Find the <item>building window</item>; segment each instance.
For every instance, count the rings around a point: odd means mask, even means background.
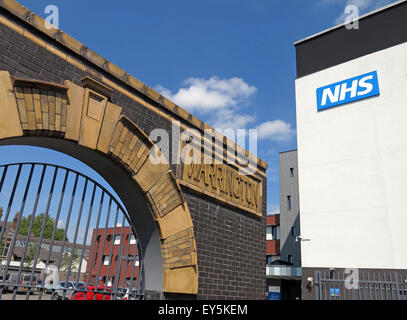
[[[268,226],[270,227],[266,227],[266,240],[273,240],[272,227]]]
[[[290,168],[290,173],[291,177],[294,177],[294,168]]]
[[[291,210],[292,208],[292,200],[291,195],[289,195],[287,196],[288,206],[288,210]]]
[[[272,260],[272,256],[271,255],[267,255],[266,258],[266,264],[269,265],[271,264]]]
[[[107,237],[107,242],[110,242],[111,241],[111,237],[110,233]]]
[[[111,277],[110,277],[108,281],[107,286],[112,286],[114,282],[115,277],[113,276]]]
[[[102,260],[103,258],[103,265],[109,265],[110,263],[110,256],[106,255],[103,255]]]
[[[130,244],[136,244],[137,242],[135,237],[132,233],[130,236]]]
[[[293,237],[297,236],[296,229],[296,227],[292,227],[291,232],[292,236],[295,236]]]
[[[291,264],[293,264],[293,256],[292,255],[288,255],[288,262]]]
[[[121,235],[116,235],[114,239],[114,245],[116,245],[120,244],[121,239]]]
[[[279,226],[272,226],[271,229],[272,239],[270,240],[279,240],[280,238],[280,230]]]
[[[133,261],[133,255],[129,254],[128,256],[127,265],[130,266],[131,265],[131,261]]]

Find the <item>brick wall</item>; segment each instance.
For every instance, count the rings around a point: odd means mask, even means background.
[[[194,224],[194,228],[197,244],[199,272],[199,299],[218,299],[225,298],[248,299],[264,299],[265,277],[264,255],[265,251],[265,218],[261,219],[229,207],[219,204],[212,199],[184,190],[186,200],[189,206]],[[163,112],[169,114],[168,110],[149,100],[134,89],[127,86],[101,69],[84,60],[79,56],[58,44],[50,38],[38,32],[24,23],[24,27],[43,40],[68,53],[94,70],[99,77],[86,73],[28,39],[5,26],[0,23],[0,70],[8,70],[12,76],[54,82],[62,84],[66,79],[80,85],[83,77],[90,76],[100,81],[102,75],[107,78],[118,83],[143,99],[147,99],[150,104],[155,106]],[[162,128],[171,133],[171,123],[166,119],[162,117],[121,93],[115,91],[111,97],[112,102],[123,107],[123,113],[135,122],[147,135],[155,128]],[[263,216],[266,211],[266,183],[263,183]],[[0,9],[0,14],[6,16],[11,20],[16,19]],[[176,168],[172,166],[174,173]]]

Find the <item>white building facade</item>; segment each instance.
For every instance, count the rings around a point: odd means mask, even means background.
[[[401,1],[360,18],[360,30],[349,30],[343,25],[296,43],[297,53],[296,106],[297,116],[299,193],[301,218],[301,251],[303,274],[303,294],[305,298],[312,298],[312,288],[306,289],[316,270],[353,268],[382,271],[391,270],[407,271],[407,36],[402,34],[407,31],[407,1]],[[360,82],[363,76],[374,73],[378,78],[369,77]],[[321,97],[323,87],[328,89]]]

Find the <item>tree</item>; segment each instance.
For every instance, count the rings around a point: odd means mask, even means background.
[[[78,252],[78,249],[75,249],[73,253],[71,268],[71,272],[78,272],[80,261],[80,256]],[[62,258],[60,270],[62,270],[66,272],[69,268],[69,264],[71,256],[71,254],[67,253],[65,253]]]
[[[45,214],[41,213],[35,217],[33,223],[31,231],[31,235],[38,237],[41,235],[41,230],[44,219]],[[45,239],[51,240],[55,222],[56,221],[47,214],[45,225],[43,236],[44,240]],[[27,235],[32,216],[31,214],[26,217],[22,217],[18,231],[18,234],[23,235]],[[55,235],[55,241],[62,241],[64,236],[64,229],[57,228]],[[67,237],[65,241],[68,241]]]
[[[0,256],[6,255],[4,254],[5,252],[5,239],[2,239],[2,240],[0,244]]]
[[[37,243],[29,242],[26,254],[24,259],[23,268],[27,271],[31,271],[32,266],[33,268],[36,253],[38,246],[38,244]]]

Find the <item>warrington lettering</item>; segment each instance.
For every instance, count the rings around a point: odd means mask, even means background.
[[[184,165],[183,174],[183,180],[201,188],[206,191],[224,199],[235,203],[259,212],[261,204],[261,183],[249,176],[239,175],[238,171],[224,164],[216,164],[195,163],[188,165]]]

